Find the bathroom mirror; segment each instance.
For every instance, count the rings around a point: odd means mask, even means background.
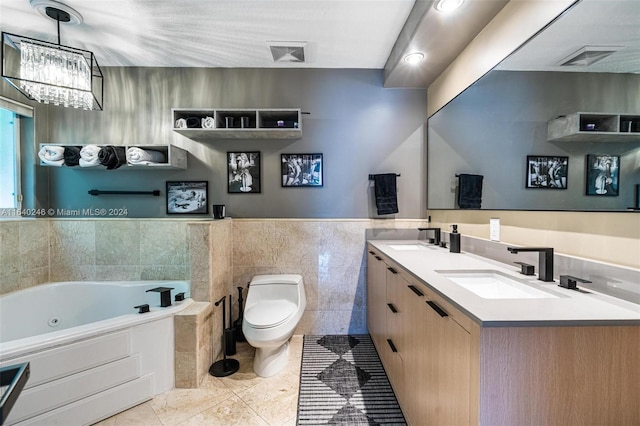
[[[456,209],[457,174],[476,174],[484,176],[481,208],[503,210],[545,210],[624,211],[637,206],[636,192],[640,179],[640,121],[624,120],[627,116],[640,116],[640,3],[636,0],[582,0],[444,107],[428,119],[428,209]],[[581,133],[571,140],[548,140],[547,128],[549,120],[579,112],[612,114],[617,132],[628,131],[627,135],[606,134],[600,139]],[[527,182],[532,172],[527,162],[527,156],[558,158],[568,157],[565,189],[548,189],[543,185],[533,188]],[[608,157],[619,162],[613,176],[618,182],[617,195],[596,193],[589,179],[597,165],[587,162],[587,155],[590,159]],[[581,129],[596,132],[601,129]]]

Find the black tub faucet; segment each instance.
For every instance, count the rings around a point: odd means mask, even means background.
[[[547,282],[554,282],[553,276],[554,266],[554,249],[549,247],[507,247],[508,251],[514,254],[521,252],[539,252],[539,256],[538,279]]]
[[[173,288],[165,287],[158,287],[147,290],[146,292],[158,292],[160,293],[161,307],[167,307],[172,305],[171,300],[171,295],[170,293]]]
[[[441,228],[435,227],[430,227],[426,228],[418,228],[419,231],[433,231],[434,237],[433,239],[430,239],[430,243],[431,242],[436,245],[439,245],[441,240]]]

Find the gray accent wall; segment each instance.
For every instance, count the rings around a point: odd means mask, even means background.
[[[544,210],[623,210],[634,205],[633,185],[640,183],[640,133],[636,142],[547,142],[547,122],[555,117],[576,112],[598,112],[640,114],[640,75],[600,73],[526,72],[492,71],[460,95],[429,119],[428,146],[428,205],[430,209],[455,209],[457,173],[484,174],[482,209]],[[619,197],[585,196],[585,158],[587,154],[619,155],[621,160]],[[568,188],[564,190],[538,189],[525,189],[526,155],[569,156]]]
[[[209,184],[209,204],[226,204],[228,217],[313,218],[377,218],[373,195],[373,183],[368,180],[369,173],[401,173],[398,183],[399,218],[426,218],[426,89],[384,89],[383,70],[131,68],[104,68],[105,79],[104,112],[82,111],[58,107],[48,107],[48,142],[63,144],[110,144],[117,145],[174,144],[188,151],[188,170],[143,171],[133,170],[89,170],[74,168],[48,168],[49,182],[41,178],[35,184],[49,187],[49,208],[68,210],[126,208],[128,217],[165,217],[165,182],[171,180],[207,180]],[[298,140],[243,139],[196,142],[172,131],[171,108],[298,108],[311,113],[303,116],[303,138]],[[281,188],[280,157],[281,153],[322,153],[324,157],[324,186],[320,188]],[[262,160],[262,192],[258,194],[227,194],[226,151],[260,151]],[[162,190],[162,196],[91,196],[86,192],[91,189],[110,190]]]

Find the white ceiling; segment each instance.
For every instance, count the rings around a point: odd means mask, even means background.
[[[61,24],[61,44],[93,51],[101,66],[217,67],[242,67],[349,68],[382,69],[416,0],[120,0],[63,0],[63,3],[73,8],[83,16],[84,22],[76,26]],[[56,22],[43,17],[31,7],[28,0],[0,0],[0,27],[4,31],[57,43]],[[306,41],[306,63],[273,63],[266,41]]]
[[[640,0],[582,0],[554,22],[547,28],[500,64],[497,68],[502,70],[535,71],[598,72],[640,73]],[[561,67],[557,64],[568,56],[586,46],[620,46],[624,48],[604,59],[589,66],[579,66]]]

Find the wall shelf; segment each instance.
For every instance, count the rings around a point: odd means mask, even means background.
[[[559,117],[548,122],[548,141],[591,142],[623,142],[640,141],[640,115],[626,114],[591,113],[577,112]]]
[[[172,113],[172,130],[183,135],[188,138],[196,141],[209,142],[216,139],[298,139],[302,137],[301,109],[181,109],[173,108]]]
[[[164,154],[166,161],[160,163],[138,164],[128,162],[124,165],[114,170],[178,170],[187,169],[187,151],[174,145],[169,144],[167,145],[124,145],[125,151],[132,147],[161,152]],[[47,164],[40,160],[38,165],[46,167],[62,167],[79,170],[106,170],[106,167],[100,165],[92,167],[70,166],[57,166]],[[82,147],[87,145],[77,144],[67,144],[41,143],[38,147],[47,146],[71,146]],[[96,145],[100,147],[108,145]],[[112,145],[115,146],[122,146],[120,145]]]

